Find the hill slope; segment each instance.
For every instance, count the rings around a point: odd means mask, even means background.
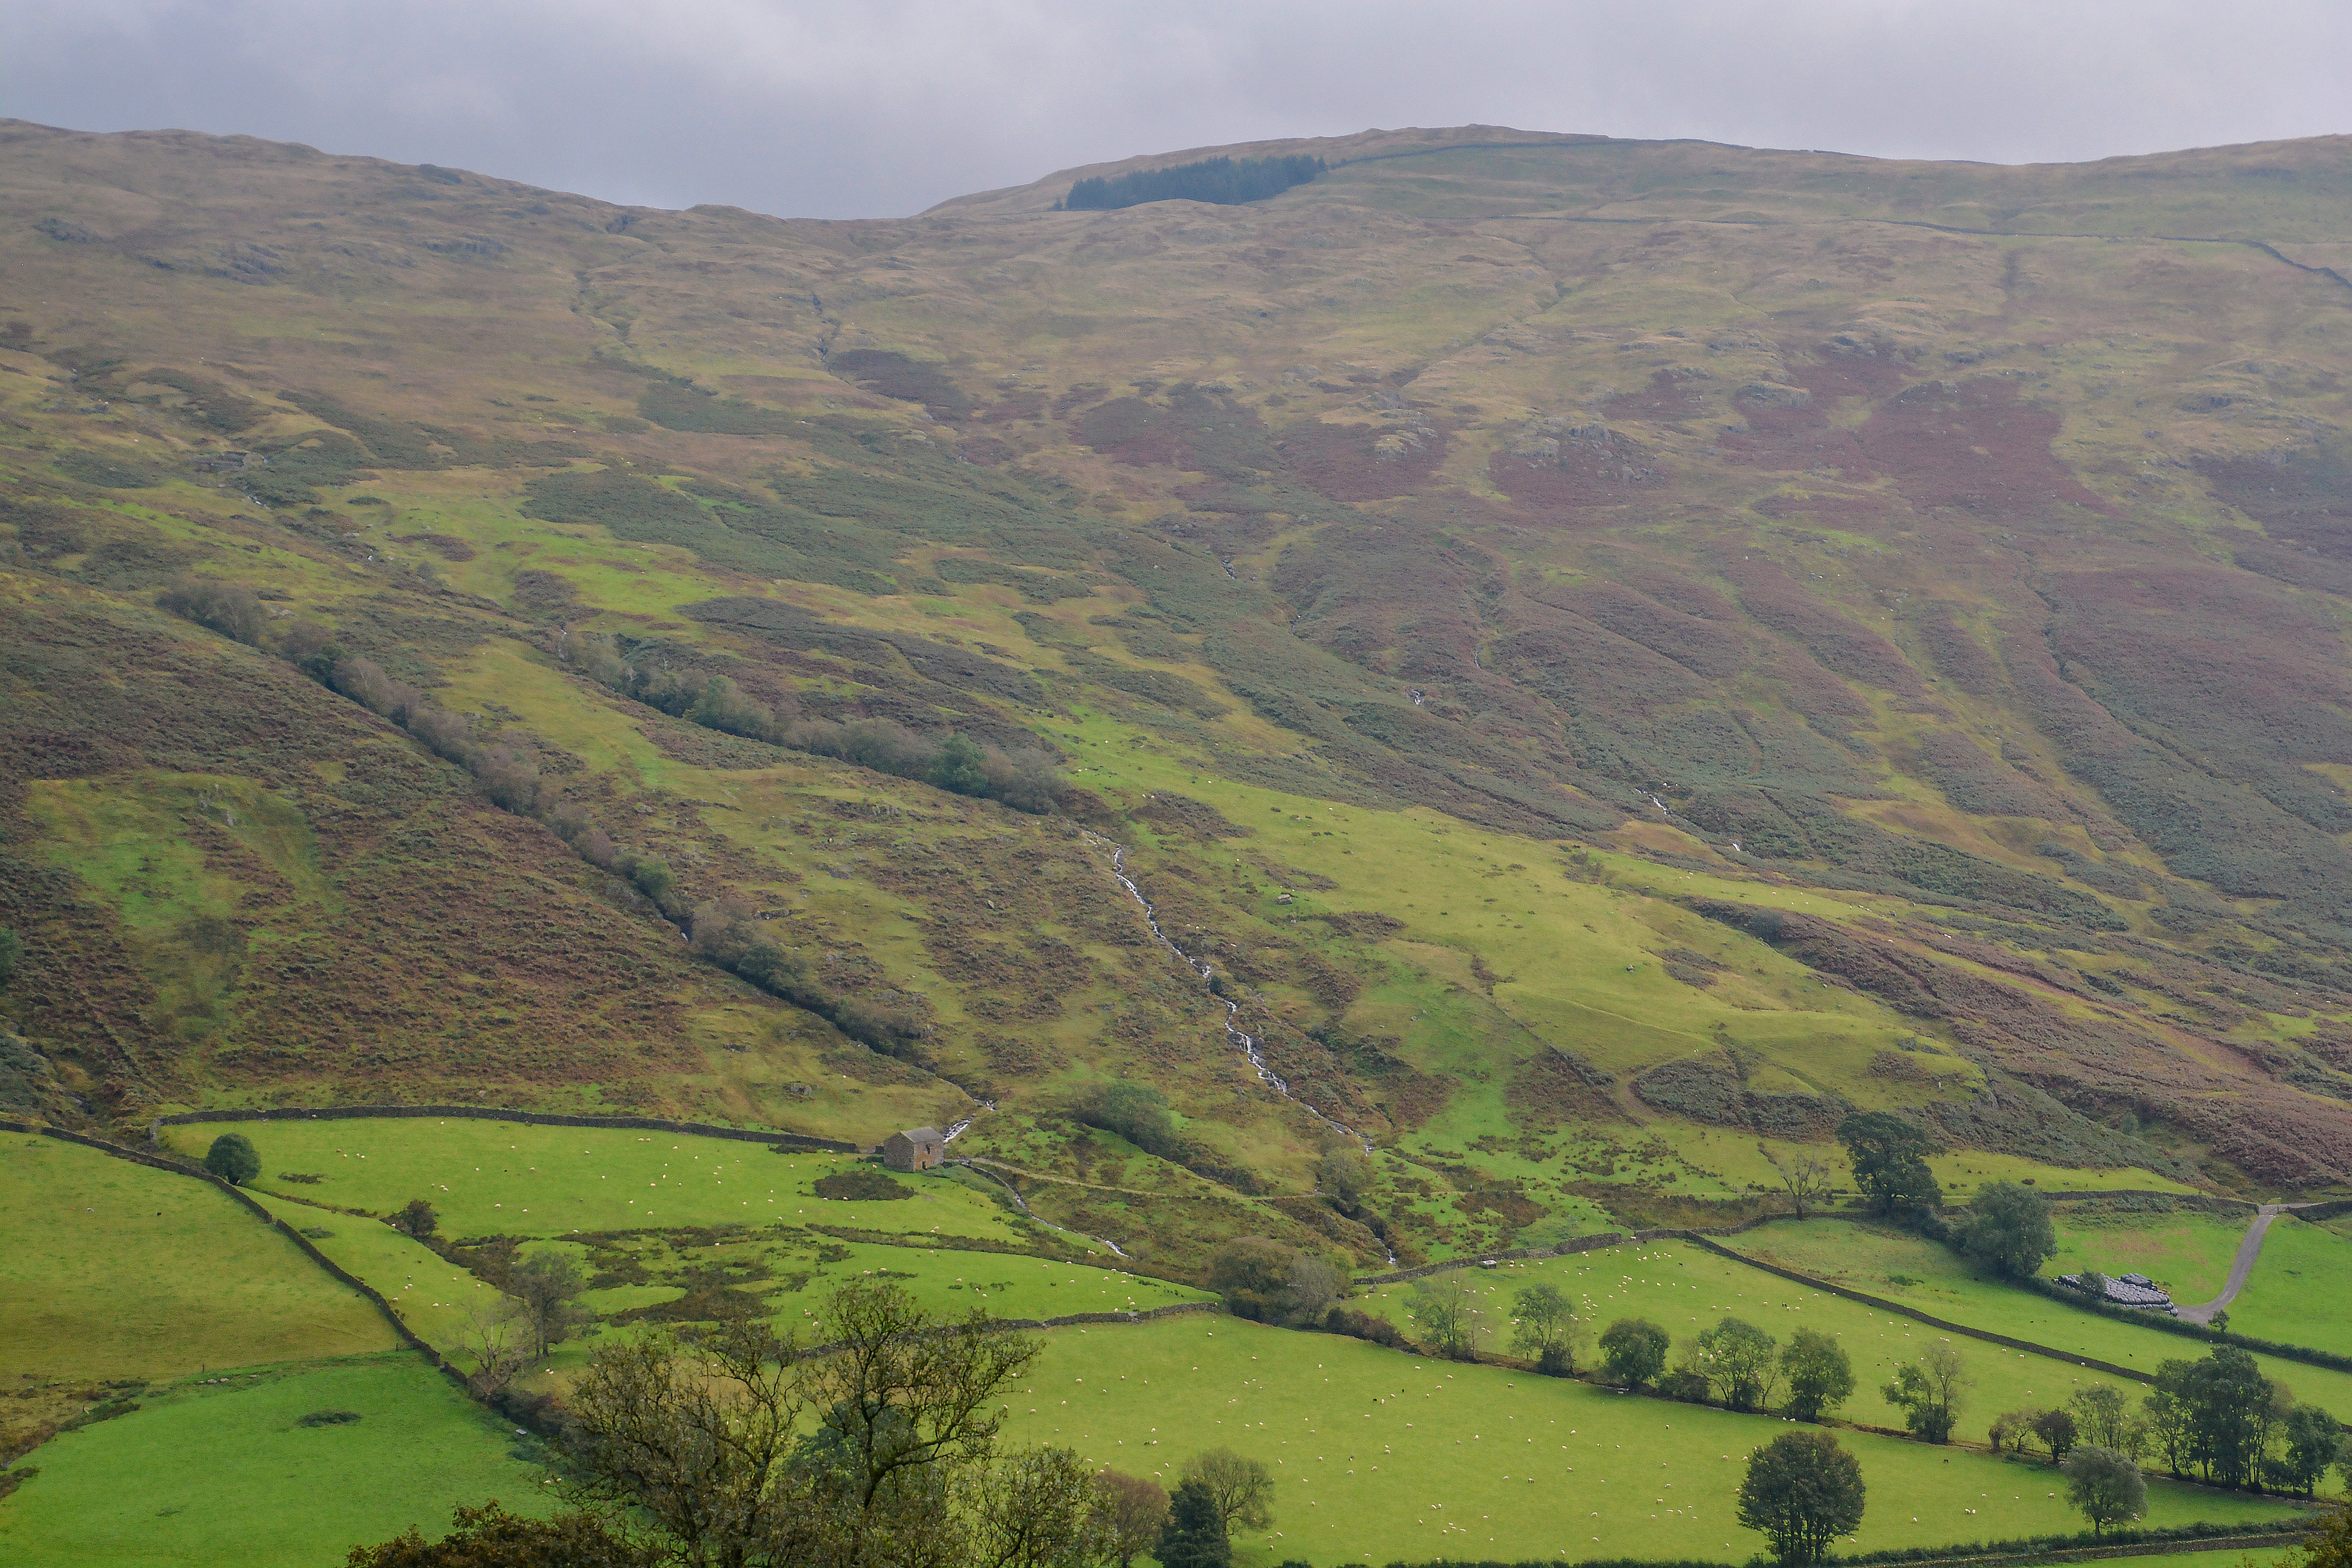
[[[474,174],[188,133],[90,135],[0,127],[0,437],[6,818],[0,920],[22,935],[0,1092],[11,1108],[98,1123],[198,1105],[410,1100],[667,1110],[855,1138],[979,1114],[966,1146],[1047,1174],[1038,1211],[1188,1260],[1236,1227],[1428,1257],[1748,1192],[1769,1147],[1820,1139],[1849,1104],[1910,1110],[1963,1150],[2270,1191],[2352,1181],[2352,725],[2346,715],[2352,183],[2340,139],[2018,170],[1464,129],[1208,151],[1320,155],[1330,172],[1263,204],[1054,213],[1071,180],[1199,156],[1108,164],[885,223],[625,209]],[[1318,1152],[1357,1133],[1382,1149],[1363,1203],[1316,1197]],[[1102,1100],[1121,1077],[1164,1095],[1172,1121]]]

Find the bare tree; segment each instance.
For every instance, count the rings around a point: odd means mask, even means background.
[[[478,1299],[469,1307],[458,1335],[459,1349],[476,1363],[476,1369],[467,1378],[468,1388],[485,1400],[507,1387],[528,1362],[534,1335],[523,1306],[513,1298],[500,1292],[487,1300]]]
[[[1475,1361],[1478,1345],[1486,1330],[1486,1314],[1470,1286],[1457,1269],[1415,1280],[1411,1296],[1416,1338],[1447,1358],[1462,1361]]]
[[[1785,1160],[1768,1150],[1766,1153],[1791,1203],[1795,1217],[1801,1220],[1807,1217],[1809,1209],[1823,1206],[1833,1191],[1834,1180],[1831,1168],[1821,1161],[1810,1156],[1792,1156]]]
[[[588,1278],[576,1260],[563,1254],[542,1250],[515,1263],[508,1271],[507,1289],[522,1305],[533,1331],[536,1356],[544,1358],[552,1345],[562,1342],[577,1328],[593,1320],[593,1314],[576,1300],[586,1287]]]

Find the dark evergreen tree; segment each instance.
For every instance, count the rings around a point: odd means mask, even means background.
[[[1213,1491],[1200,1480],[1186,1479],[1171,1495],[1168,1522],[1162,1529],[1154,1553],[1162,1568],[1232,1568],[1232,1550],[1224,1521]]]
[[[1068,210],[1115,210],[1151,202],[1181,199],[1220,205],[1238,205],[1265,199],[1316,178],[1327,168],[1320,157],[1297,155],[1283,157],[1237,160],[1222,157],[1157,170],[1136,171],[1112,177],[1092,177],[1076,182],[1061,205]]]

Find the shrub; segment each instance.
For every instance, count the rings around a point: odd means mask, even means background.
[[[913,1191],[875,1168],[859,1166],[828,1174],[816,1180],[812,1186],[819,1198],[835,1201],[887,1201],[913,1198]]]
[[[0,926],[0,989],[5,989],[22,958],[23,947],[21,940],[13,928]]]
[[[309,1413],[298,1418],[296,1425],[300,1427],[310,1428],[352,1424],[362,1419],[360,1413],[339,1409],[326,1409]]]
[[[226,1132],[215,1138],[205,1157],[204,1165],[207,1171],[234,1185],[243,1185],[255,1178],[262,1168],[258,1154],[251,1141],[241,1133]]]
[[[258,646],[268,617],[254,592],[241,584],[204,578],[183,578],[159,595],[157,605],[169,613],[248,645]]]

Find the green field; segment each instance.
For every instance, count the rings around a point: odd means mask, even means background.
[[[368,1352],[397,1346],[395,1333],[371,1303],[323,1273],[291,1243],[209,1184],[47,1138],[8,1135],[0,1145],[0,1375],[40,1379],[181,1375],[205,1368],[241,1367]]]
[[[255,1188],[306,1202],[388,1215],[420,1196],[436,1206],[446,1236],[560,1236],[580,1231],[822,1221],[848,1226],[1012,1239],[1017,1235],[1004,1210],[985,1195],[942,1177],[900,1177],[918,1193],[914,1204],[837,1202],[814,1197],[813,1181],[833,1172],[870,1163],[847,1155],[774,1152],[760,1143],[674,1133],[421,1118],[245,1123],[235,1128],[253,1140],[264,1163]],[[175,1148],[200,1156],[224,1126],[192,1123],[165,1130]],[[285,1183],[284,1173],[318,1175],[316,1184]]]
[[[2234,1216],[2189,1209],[2165,1214],[2084,1212],[2076,1205],[2055,1205],[2053,1218],[2060,1247],[2042,1269],[2046,1276],[2093,1268],[2111,1277],[2135,1272],[2146,1274],[2180,1303],[2194,1304],[2211,1300],[2225,1284],[2232,1258],[2252,1215],[2249,1213]]]
[[[1978,1278],[1945,1247],[1854,1221],[1815,1220],[1774,1223],[1728,1241],[1738,1251],[1933,1314],[2074,1354],[2094,1357],[2151,1373],[2167,1359],[2200,1359],[2208,1350],[2200,1341],[2071,1308],[2062,1302]],[[2337,1412],[2352,1411],[2352,1374],[2271,1357],[2259,1357],[2265,1374],[2292,1389],[2299,1399]]]
[[[53,1439],[33,1457],[41,1472],[0,1504],[0,1561],[108,1568],[176,1568],[191,1563],[235,1563],[240,1568],[327,1568],[356,1543],[384,1540],[415,1526],[430,1536],[446,1531],[453,1506],[496,1498],[518,1511],[541,1512],[545,1476],[537,1465],[509,1458],[513,1431],[480,1410],[413,1353],[391,1353],[336,1365],[215,1385],[188,1384],[142,1398],[146,1408]],[[304,1428],[297,1419],[322,1409],[357,1412],[360,1421]]]
[[[1097,1463],[1170,1482],[1191,1453],[1223,1445],[1265,1461],[1276,1476],[1272,1531],[1241,1539],[1236,1561],[1248,1564],[1543,1556],[1747,1559],[1760,1541],[1732,1522],[1735,1478],[1747,1452],[1787,1427],[1780,1420],[1621,1395],[1591,1384],[1427,1360],[1337,1337],[1297,1333],[1226,1319],[1180,1318],[1145,1326],[1050,1331],[1045,1353],[1007,1405],[1010,1441],[1065,1443]],[[2074,1531],[2082,1527],[2047,1466],[1846,1430],[1837,1435],[1860,1458],[1872,1499],[1855,1545],[1865,1550]],[[2270,1500],[2151,1481],[2149,1524],[2260,1521],[2289,1512]]]
[[[1553,1283],[1570,1296],[1590,1333],[1620,1317],[1640,1317],[1657,1322],[1680,1344],[1727,1316],[1742,1317],[1781,1341],[1799,1327],[1837,1334],[1854,1363],[1857,1392],[1834,1415],[1874,1426],[1900,1426],[1899,1415],[1876,1393],[1899,1364],[1950,1337],[1925,1325],[1808,1289],[1683,1243],[1608,1248],[1561,1258],[1529,1260],[1465,1271],[1474,1289],[1481,1293],[1493,1333],[1485,1349],[1507,1354],[1513,1292],[1535,1283]],[[1957,1342],[1977,1382],[1963,1405],[1960,1436],[1975,1439],[1993,1416],[2014,1408],[2062,1404],[2079,1387],[2123,1381],[2066,1363],[1961,1338]],[[1412,1335],[1410,1284],[1369,1289],[1354,1305],[1383,1314]]]
[[[2260,1257],[2240,1295],[2228,1308],[2231,1329],[2252,1336],[2352,1355],[2352,1236],[2342,1220],[2321,1225],[2286,1216],[2273,1221],[2266,1233]]]

